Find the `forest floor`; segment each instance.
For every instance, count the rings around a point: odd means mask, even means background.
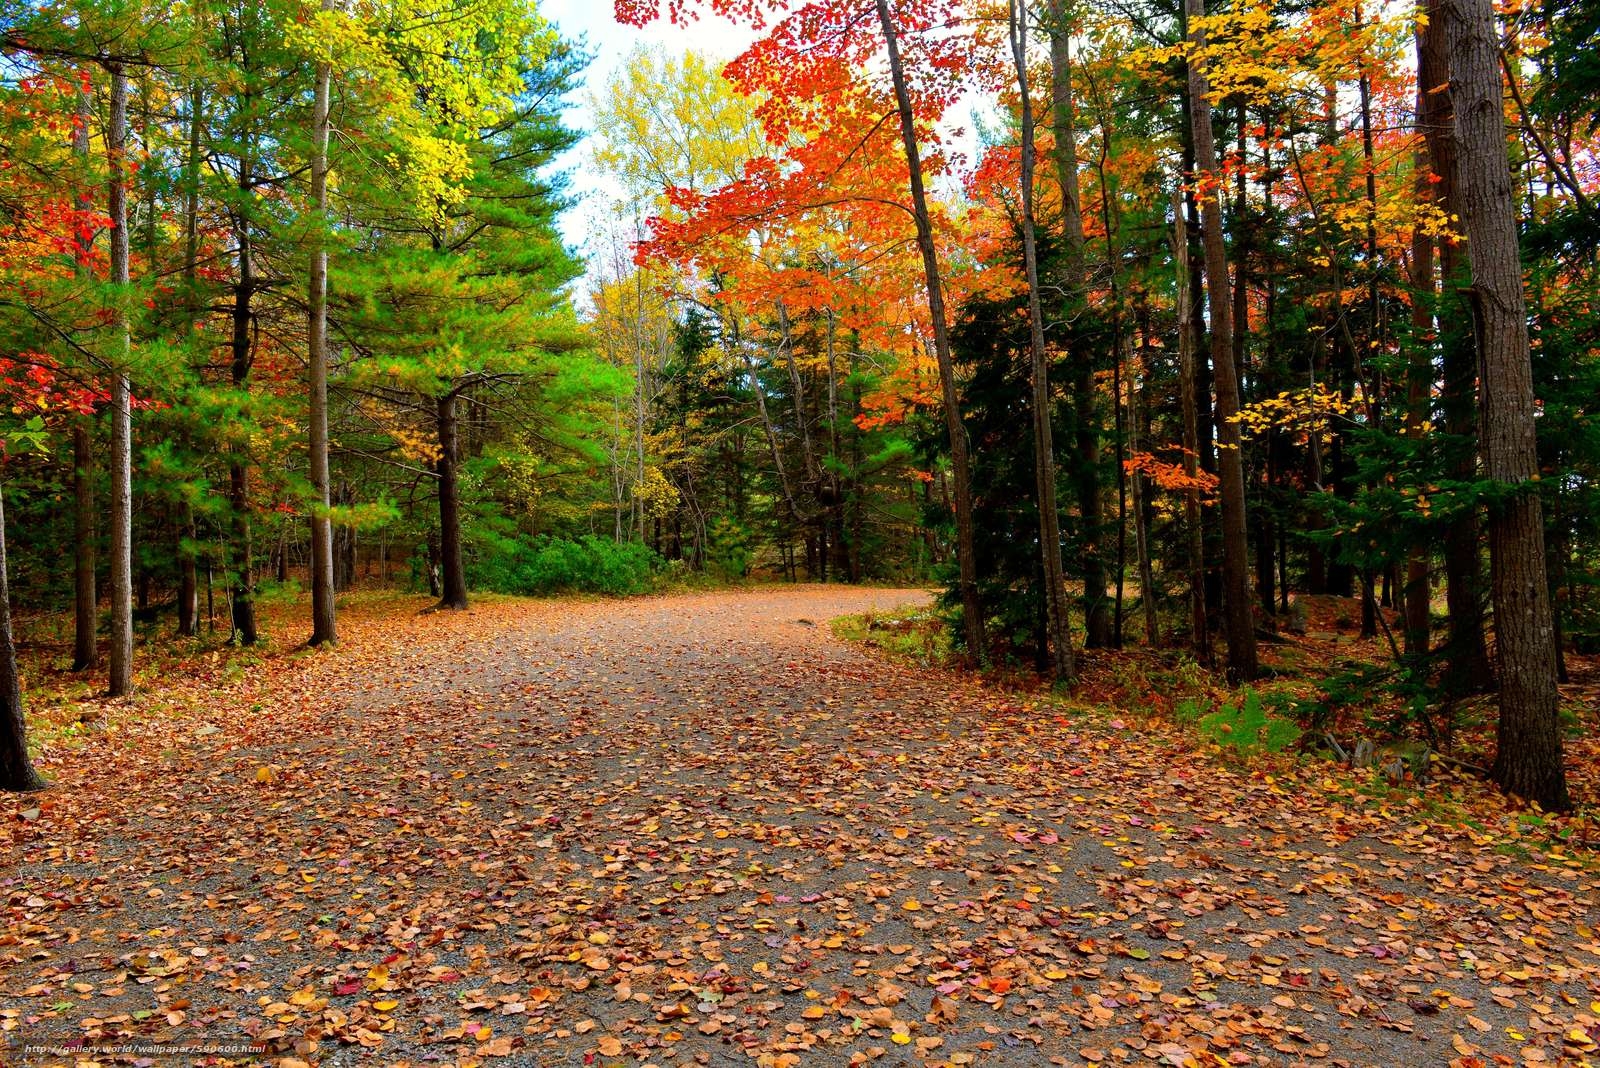
[[[43,762],[52,790],[0,800],[0,1063],[658,1065],[1441,1064],[1597,1063],[1600,1053],[1600,878],[1589,856],[1560,853],[1485,788],[1464,777],[1421,790],[1374,788],[1370,774],[1292,757],[1226,761],[1130,702],[1111,710],[996,686],[839,641],[830,618],[918,603],[919,591],[802,587],[600,601],[492,601],[465,613],[420,613],[420,598],[352,598],[338,650],[280,656],[247,671],[217,652],[154,680],[134,703],[80,706],[97,717],[51,742]]]

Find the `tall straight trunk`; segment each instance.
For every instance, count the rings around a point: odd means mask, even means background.
[[[1383,319],[1379,284],[1378,263],[1376,167],[1371,99],[1373,89],[1363,62],[1358,86],[1367,208],[1366,239],[1366,258],[1369,315],[1367,345],[1373,351],[1380,351],[1383,339]],[[1373,595],[1373,575],[1369,567],[1363,575],[1363,605],[1361,635],[1364,639],[1377,637],[1379,607]],[[1356,373],[1361,376],[1367,400],[1369,423],[1377,426],[1382,394],[1381,375],[1374,369],[1370,386],[1366,382],[1363,363],[1358,357],[1355,362]],[[1359,4],[1355,13],[1357,23],[1361,23],[1362,15]]]
[[[234,554],[230,614],[234,640],[244,645],[254,645],[258,638],[254,600],[254,568],[249,493],[249,468],[241,447],[236,445],[229,458],[229,497]],[[238,233],[239,276],[235,290],[232,317],[230,380],[236,390],[246,389],[252,361],[251,304],[254,287],[253,253],[247,220],[240,218]],[[241,177],[241,186],[248,190],[248,180]]]
[[[311,513],[311,587],[312,633],[308,643],[314,646],[337,641],[336,612],[331,514],[328,421],[328,391],[327,290],[328,258],[325,235],[328,201],[327,187],[331,64],[325,61],[316,64],[310,175],[313,243],[309,267],[308,305],[309,393],[309,471],[313,494]],[[332,0],[323,0],[323,11],[332,10]]]
[[[1148,647],[1153,648],[1159,644],[1159,627],[1150,543],[1148,508],[1143,474],[1136,469],[1130,480],[1140,587],[1140,602],[1145,625],[1145,639]],[[1140,333],[1140,357],[1136,367],[1137,385],[1130,383],[1130,448],[1136,454],[1140,448],[1143,413],[1149,409],[1146,400],[1150,344],[1149,310],[1144,293],[1141,289],[1136,296],[1137,325]]]
[[[1563,761],[1553,617],[1548,587],[1541,501],[1533,481],[1539,477],[1531,356],[1503,107],[1498,23],[1491,0],[1451,0],[1445,5],[1451,63],[1462,215],[1469,242],[1472,284],[1469,294],[1480,361],[1481,444],[1486,477],[1511,492],[1490,512],[1489,535],[1499,688],[1499,716],[1494,777],[1505,790],[1555,811],[1570,808]]]
[[[1008,8],[1011,45],[1020,95],[1021,147],[1021,231],[1027,287],[1030,334],[1034,452],[1041,563],[1050,671],[1056,682],[1071,680],[1075,670],[1067,609],[1064,567],[1061,552],[1049,383],[1039,278],[1034,209],[1035,151],[1033,114],[1027,80],[1027,12],[1022,0],[1011,0]]]
[[[436,399],[436,422],[439,456],[436,465],[440,522],[441,608],[465,609],[468,605],[461,539],[460,503],[457,466],[459,459],[457,435],[456,392],[450,392]]]
[[[1461,291],[1468,284],[1466,247],[1459,241],[1448,236],[1439,242],[1437,253],[1443,301],[1438,318],[1442,357],[1441,411],[1444,433],[1458,445],[1451,476],[1466,483],[1477,478],[1474,451],[1467,443],[1477,433],[1475,383],[1478,370],[1473,337],[1455,312]],[[1469,510],[1446,527],[1443,549],[1449,631],[1447,650],[1453,687],[1477,693],[1492,687],[1493,679],[1484,633],[1479,514]],[[1435,204],[1448,215],[1461,214],[1450,50],[1445,23],[1445,0],[1427,0],[1418,65],[1418,80],[1424,104],[1420,120],[1433,173]]]
[[[73,672],[98,667],[97,632],[98,615],[97,606],[95,534],[96,506],[93,481],[94,458],[90,428],[85,417],[74,420],[72,430],[74,503],[74,635]]]
[[[1184,466],[1189,485],[1184,494],[1184,502],[1187,567],[1191,614],[1191,640],[1200,663],[1210,666],[1213,661],[1205,587],[1204,538],[1202,509],[1198,486],[1200,454],[1196,338],[1191,312],[1193,289],[1189,258],[1189,240],[1185,199],[1182,191],[1175,191],[1173,199],[1174,223],[1173,249],[1176,269],[1178,331],[1180,370],[1180,402],[1183,420]]]
[[[183,267],[185,320],[191,334],[198,315],[198,220],[200,181],[200,144],[203,121],[204,98],[201,84],[195,80],[190,87],[190,119],[185,173],[184,260]],[[180,636],[195,637],[199,634],[197,563],[192,545],[196,532],[192,509],[185,503],[180,529],[178,549],[179,581],[177,616],[177,631]],[[191,544],[183,543],[186,536]]]
[[[5,540],[3,496],[0,496],[0,790],[23,792],[41,789],[47,785],[33,766],[27,747],[26,724],[20,689],[19,674],[11,617]]]
[[[130,694],[133,688],[132,471],[131,387],[127,371],[131,343],[125,303],[129,281],[129,244],[126,175],[126,149],[128,81],[120,63],[107,64],[112,79],[107,132],[107,152],[109,176],[108,213],[110,224],[110,275],[116,290],[115,344],[116,350],[109,404],[111,417],[110,588],[111,605],[108,692],[112,697]]]
[[[90,423],[86,416],[74,420],[72,428],[74,511],[73,541],[74,553],[74,636],[73,671],[89,670],[98,667],[97,631],[98,625],[96,575],[96,511],[94,489],[94,457]],[[90,152],[91,97],[89,91],[81,90],[78,100],[72,147],[75,156],[86,160]],[[77,273],[85,279],[92,277],[90,265],[91,240],[80,237],[76,239]],[[93,207],[93,193],[87,189],[78,196],[78,210],[88,212]]]
[[[962,421],[940,271],[925,190],[913,109],[899,50],[897,32],[888,0],[876,0],[876,8],[884,37],[908,171],[908,180],[919,247],[923,263],[929,316],[939,374],[951,459],[960,592],[963,609],[964,636],[970,656],[981,659],[985,656],[983,611],[977,583],[972,495],[966,430]]]
[[[1072,479],[1077,492],[1082,534],[1080,569],[1084,582],[1085,645],[1091,649],[1113,645],[1112,605],[1107,597],[1104,555],[1100,544],[1106,525],[1100,474],[1100,426],[1094,391],[1092,353],[1069,339],[1071,353],[1069,385],[1073,407],[1075,465]],[[1069,5],[1063,0],[1051,0],[1049,30],[1051,55],[1052,125],[1055,141],[1054,161],[1063,215],[1064,278],[1067,306],[1065,320],[1075,322],[1084,304],[1084,243],[1080,188],[1077,166],[1074,93],[1071,74]]]
[[[1434,239],[1424,226],[1419,225],[1413,228],[1410,247],[1411,323],[1413,336],[1406,385],[1406,434],[1420,443],[1426,435],[1433,375],[1434,306],[1436,302]],[[1406,656],[1419,658],[1428,654],[1430,643],[1430,549],[1426,541],[1420,541],[1407,551],[1403,595],[1403,648]],[[1419,73],[1417,93],[1417,124],[1422,127],[1428,112],[1429,68],[1424,27],[1419,25],[1414,34]],[[1414,194],[1419,206],[1433,203],[1432,165],[1425,140],[1416,153]]]
[[[1212,125],[1208,82],[1202,63],[1192,56],[1188,64],[1188,91],[1196,162],[1196,183],[1204,183],[1200,197],[1208,308],[1210,312],[1210,349],[1213,362],[1216,397],[1215,416],[1222,517],[1222,584],[1224,623],[1228,642],[1227,675],[1234,683],[1253,680],[1259,671],[1249,584],[1248,537],[1240,427],[1235,420],[1241,407],[1240,384],[1234,357],[1227,257],[1222,224],[1220,174]],[[1186,0],[1186,11],[1191,19],[1204,15],[1204,0]],[[1204,33],[1196,29],[1189,37],[1197,47],[1204,47]]]
[[[237,185],[240,200],[236,222],[238,277],[234,288],[230,345],[230,381],[236,393],[246,391],[253,362],[253,301],[256,285],[251,220],[255,183],[251,146],[254,130],[246,130],[243,136],[245,146],[240,155]],[[254,566],[249,491],[249,459],[246,446],[234,445],[229,454],[229,495],[234,559],[230,603],[232,638],[243,645],[253,645],[258,639],[254,592]],[[254,103],[248,91],[244,97],[242,110],[248,115]]]

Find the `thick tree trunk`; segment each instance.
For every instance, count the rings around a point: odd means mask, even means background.
[[[111,88],[107,135],[107,152],[109,173],[110,265],[111,281],[118,287],[116,325],[117,366],[113,370],[109,405],[111,418],[110,585],[111,602],[108,693],[113,697],[132,693],[133,620],[132,587],[132,458],[131,391],[127,368],[130,351],[129,323],[123,305],[129,280],[129,241],[125,167],[128,81],[119,63],[110,63]]]
[[[1448,237],[1439,242],[1437,253],[1443,300],[1438,320],[1442,357],[1441,413],[1445,434],[1458,444],[1452,477],[1468,483],[1477,477],[1474,449],[1469,443],[1476,433],[1476,388],[1477,364],[1471,332],[1464,324],[1460,294],[1468,283],[1466,250],[1458,240]],[[1450,685],[1458,691],[1481,692],[1494,686],[1484,633],[1484,594],[1481,573],[1480,518],[1476,512],[1468,512],[1451,522],[1445,531],[1443,550],[1449,632],[1447,649]],[[1419,93],[1424,104],[1419,120],[1436,183],[1433,189],[1436,206],[1449,215],[1461,214],[1453,94],[1451,87],[1451,54],[1445,22],[1444,0],[1427,0],[1418,59]]]
[[[20,689],[19,675],[9,602],[9,591],[5,539],[3,498],[0,498],[0,791],[31,791],[43,788],[47,785],[34,768],[28,752],[25,719]]]
[[[1547,578],[1541,500],[1532,482],[1538,478],[1535,407],[1529,338],[1503,109],[1498,25],[1491,0],[1450,0],[1445,4],[1451,60],[1462,214],[1469,242],[1472,277],[1471,300],[1481,368],[1481,440],[1486,477],[1512,491],[1490,514],[1491,580],[1500,689],[1495,778],[1505,790],[1555,811],[1570,808],[1564,771],[1553,623]]]
[[[1101,482],[1101,433],[1093,380],[1094,363],[1091,350],[1071,339],[1069,328],[1069,384],[1073,407],[1073,447],[1078,462],[1071,468],[1082,528],[1080,566],[1084,587],[1085,645],[1089,648],[1101,648],[1113,645],[1112,605],[1106,594],[1106,570],[1101,540],[1107,528]],[[1071,23],[1069,5],[1062,0],[1051,0],[1048,30],[1051,51],[1052,128],[1055,140],[1054,162],[1062,207],[1062,234],[1065,255],[1063,284],[1066,289],[1066,322],[1075,322],[1084,304],[1084,244],[1075,123],[1075,97],[1072,83],[1070,45]]]
[[[1227,675],[1234,682],[1250,681],[1259,673],[1249,582],[1248,540],[1240,427],[1235,420],[1241,406],[1239,378],[1234,360],[1228,266],[1222,223],[1220,173],[1212,127],[1207,78],[1201,63],[1192,59],[1188,65],[1188,89],[1196,162],[1196,181],[1204,185],[1200,196],[1210,334],[1216,394],[1215,420],[1222,515],[1222,576],[1224,620],[1228,643]],[[1204,14],[1203,0],[1186,0],[1186,11],[1192,19]],[[1197,30],[1190,37],[1198,45],[1203,45],[1204,35]]]
[[[441,590],[439,607],[452,609],[464,609],[469,607],[462,551],[459,489],[457,473],[458,454],[456,405],[457,395],[453,392],[437,398],[436,415],[439,456],[436,466],[440,521],[440,544]]]
[[[964,635],[969,654],[978,660],[986,657],[983,610],[977,584],[972,496],[967,438],[962,418],[949,337],[941,274],[932,231],[911,99],[900,57],[896,28],[888,0],[876,0],[897,106],[919,248],[923,263],[929,315],[939,373],[951,457],[959,575]]]
[[[337,641],[335,589],[333,570],[333,537],[330,510],[328,411],[327,283],[328,259],[324,230],[327,223],[327,189],[331,63],[321,61],[316,65],[310,182],[314,235],[309,267],[308,303],[309,395],[309,472],[313,495],[311,503],[311,590],[312,632],[308,644],[315,646]],[[323,10],[332,10],[332,0],[323,0]]]
[[[1041,567],[1050,674],[1058,682],[1070,681],[1075,671],[1068,617],[1064,568],[1062,559],[1052,427],[1051,398],[1040,291],[1033,192],[1035,168],[1034,120],[1027,80],[1027,11],[1022,0],[1010,0],[1009,9],[1011,44],[1020,95],[1021,146],[1021,232],[1027,283],[1030,332],[1033,433]]]

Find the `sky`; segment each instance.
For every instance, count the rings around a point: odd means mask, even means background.
[[[727,61],[735,57],[754,39],[750,31],[709,15],[686,29],[663,21],[641,29],[616,23],[611,0],[538,0],[537,11],[559,28],[565,38],[584,41],[593,58],[585,73],[586,89],[572,95],[568,124],[585,133],[593,130],[593,113],[589,103],[589,92],[602,93],[620,68],[631,51],[639,44],[661,45],[672,54],[694,49]],[[592,148],[586,139],[567,155],[560,165],[571,174],[572,192],[580,201],[562,217],[562,233],[568,244],[581,252],[592,253],[600,251],[595,238],[609,203],[621,196],[620,186],[598,173],[591,161]]]
[[[636,45],[659,45],[672,55],[693,49],[726,61],[734,58],[756,39],[750,30],[706,13],[686,28],[662,20],[643,29],[616,23],[612,0],[536,0],[539,14],[556,25],[567,39],[582,40],[593,57],[584,75],[586,87],[571,95],[568,124],[585,133],[592,132],[595,123],[589,95],[603,93]],[[558,163],[569,175],[577,204],[563,215],[560,228],[568,245],[589,259],[589,275],[576,285],[580,297],[596,274],[600,258],[612,255],[605,224],[610,205],[623,196],[621,186],[598,170],[592,162],[592,148],[587,138]],[[971,161],[977,159],[976,116],[987,109],[983,101],[970,98],[952,109],[949,125],[961,131],[952,138],[952,147]]]

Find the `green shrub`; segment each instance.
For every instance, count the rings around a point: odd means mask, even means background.
[[[706,552],[706,562],[709,570],[717,577],[725,581],[735,581],[743,578],[748,574],[753,558],[750,533],[745,527],[726,517],[720,517],[712,523],[708,532]]]
[[[1293,721],[1266,713],[1258,694],[1252,689],[1246,688],[1240,705],[1226,704],[1199,719],[1199,730],[1206,739],[1221,746],[1231,747],[1242,753],[1259,749],[1271,752],[1280,752],[1297,742],[1302,732]]]
[[[573,540],[543,536],[529,539],[480,534],[468,570],[469,584],[476,588],[518,595],[540,595],[564,592],[582,592],[621,596],[649,592],[660,561],[646,545],[587,535]]]

